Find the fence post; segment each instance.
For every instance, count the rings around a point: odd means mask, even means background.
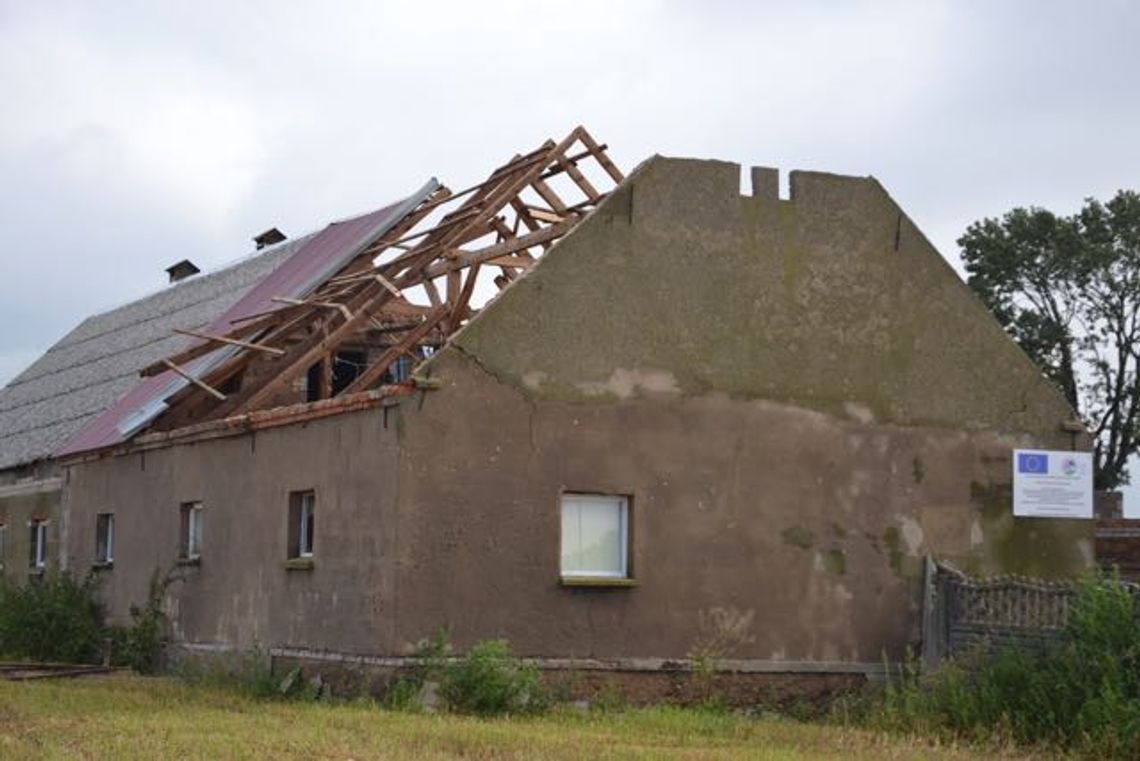
[[[921,649],[923,670],[928,671],[933,670],[941,660],[940,623],[941,617],[935,607],[944,603],[936,594],[937,572],[937,566],[933,559],[930,555],[926,555],[924,561],[922,612],[922,644]]]

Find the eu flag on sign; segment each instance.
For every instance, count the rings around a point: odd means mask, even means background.
[[[1048,456],[1044,453],[1028,452],[1018,454],[1018,472],[1025,474],[1048,474]]]

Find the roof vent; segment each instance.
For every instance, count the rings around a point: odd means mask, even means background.
[[[287,236],[274,227],[254,237],[253,240],[258,251],[266,247],[286,240]]]
[[[192,276],[199,273],[201,270],[189,260],[185,259],[167,268],[166,271],[169,276],[169,282],[174,283],[179,282]]]

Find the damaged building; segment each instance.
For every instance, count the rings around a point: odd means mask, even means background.
[[[193,650],[268,647],[276,656],[319,668],[332,663],[400,664],[416,641],[446,625],[460,650],[483,638],[502,638],[543,667],[650,674],[684,666],[719,622],[739,630],[719,662],[740,674],[867,675],[914,644],[920,633],[922,557],[930,553],[974,572],[1066,576],[1092,564],[1092,526],[1087,522],[1012,517],[1010,452],[1016,447],[1088,448],[1087,436],[1072,433],[1073,412],[875,179],[792,171],[789,198],[780,198],[777,170],[753,167],[745,195],[738,164],[652,156],[626,177],[582,128],[499,166],[485,181],[455,193],[434,180],[397,204],[273,247],[233,269],[196,278],[243,279],[210,312],[173,325],[156,316],[131,361],[114,363],[144,377],[110,382],[97,410],[30,450],[6,417],[2,452],[24,448],[49,463],[60,564],[80,572],[95,568],[112,615],[124,620],[156,572],[176,574],[165,601],[177,642]],[[53,361],[98,333],[71,364],[99,364],[109,349],[113,312],[85,323],[0,394],[0,412],[51,381]],[[189,290],[194,278],[151,298],[161,303]],[[5,501],[9,526],[31,518]]]

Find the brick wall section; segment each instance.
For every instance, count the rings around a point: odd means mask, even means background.
[[[1140,520],[1116,518],[1114,519],[1098,519],[1096,529],[1095,554],[1098,565],[1107,570],[1118,570],[1122,579],[1140,583]]]

